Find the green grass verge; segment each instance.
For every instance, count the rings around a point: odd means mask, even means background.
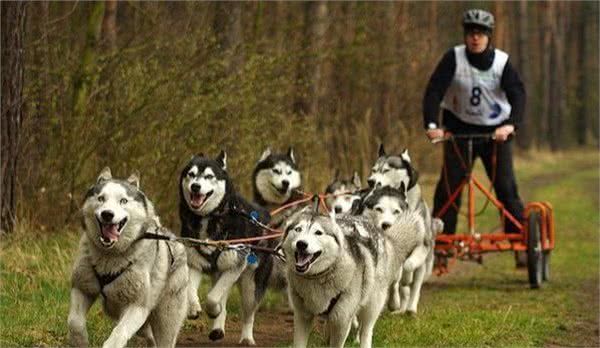
[[[590,346],[598,343],[598,274],[599,270],[598,153],[589,151],[552,156],[543,154],[517,160],[516,165],[522,197],[526,201],[545,200],[553,203],[556,215],[557,244],[552,256],[552,279],[539,290],[529,290],[526,270],[515,270],[512,255],[508,253],[485,256],[483,265],[460,263],[447,275],[434,278],[424,286],[418,317],[414,319],[384,313],[375,327],[374,346]],[[0,346],[66,346],[66,325],[69,302],[70,273],[79,235],[71,230],[60,234],[39,233],[22,225],[14,235],[2,237],[0,251]],[[91,346],[99,346],[110,333],[111,323],[102,315],[100,306],[96,303],[87,318]],[[494,209],[489,208],[477,221],[479,227],[492,229],[498,225]],[[280,294],[269,292],[262,311],[280,307],[286,298]],[[236,291],[230,300],[229,312],[232,317],[239,317],[239,297]],[[206,330],[207,320],[187,322],[184,331]],[[311,336],[311,345],[324,345],[320,335],[316,333]],[[431,197],[432,187],[425,187],[426,197]],[[282,345],[291,343],[291,338],[282,337]],[[260,326],[260,312],[256,322]],[[142,345],[137,340],[132,345]],[[206,292],[207,283],[201,291]]]

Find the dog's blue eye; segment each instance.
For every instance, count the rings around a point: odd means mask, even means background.
[[[120,205],[121,204],[123,205],[128,203],[128,200],[126,198],[122,198],[120,201]]]
[[[291,175],[292,173],[293,172],[290,171],[286,172],[287,175]]]
[[[103,196],[98,196],[98,198],[97,198],[99,202],[104,202],[105,201],[105,197]]]

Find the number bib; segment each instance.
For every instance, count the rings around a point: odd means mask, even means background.
[[[470,124],[490,126],[497,125],[509,118],[511,107],[503,90],[500,85],[503,70],[508,60],[508,54],[495,48],[494,60],[490,69],[483,71],[471,66],[467,60],[465,44],[454,47],[456,62],[456,68],[453,79],[443,99],[441,106],[451,112],[463,121]]]

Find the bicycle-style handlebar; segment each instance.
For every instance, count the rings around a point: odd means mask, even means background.
[[[444,135],[444,137],[432,139],[431,142],[434,144],[455,139],[469,139],[473,140],[478,139],[486,139],[495,140],[496,136],[495,137],[495,133],[483,133],[461,134],[454,134],[447,132]]]

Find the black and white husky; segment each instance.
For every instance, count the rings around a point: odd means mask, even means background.
[[[353,318],[356,316],[360,325],[360,339],[361,347],[370,347],[372,343],[373,328],[385,304],[389,287],[398,280],[404,260],[416,245],[420,235],[424,234],[423,222],[414,215],[404,214],[396,224],[381,233],[367,218],[348,215],[336,218],[333,211],[330,216],[323,216],[308,207],[293,215],[286,223],[285,233],[282,246],[286,259],[289,298],[294,311],[294,347],[306,347],[315,315],[327,318],[327,327],[330,347],[343,347],[347,338]]]
[[[284,205],[298,200],[302,198],[300,190],[302,183],[301,174],[295,158],[293,149],[291,146],[285,154],[279,153],[272,153],[271,149],[267,148],[262,154],[255,167],[252,178],[254,198],[254,202],[262,207],[271,211]],[[280,229],[284,222],[291,214],[299,208],[291,207],[273,215],[270,223],[273,228]]]
[[[248,215],[255,215],[259,221],[265,224],[269,222],[269,214],[265,210],[250,203],[237,194],[226,170],[226,153],[222,151],[216,159],[210,159],[202,155],[194,156],[181,172],[180,181],[180,200],[179,209],[182,228],[181,236],[213,240],[224,240],[258,236],[262,234],[262,230],[250,221]],[[190,280],[188,290],[190,301],[189,317],[197,317],[201,310],[198,293],[202,272],[213,276],[214,284],[208,294],[205,307],[207,314],[215,319],[209,338],[215,340],[223,338],[226,315],[226,303],[231,289],[235,282],[239,286],[242,304],[242,319],[243,323],[240,344],[255,345],[253,334],[253,326],[255,313],[260,302],[264,295],[273,265],[273,259],[269,254],[245,254],[235,250],[221,250],[211,246],[203,246],[195,248],[187,248],[188,263],[190,270]]]
[[[139,188],[139,176],[133,175],[126,180],[119,180],[112,177],[110,169],[105,168],[100,174],[96,182],[86,193],[82,208],[83,226],[84,232],[79,243],[79,252],[73,268],[68,330],[69,342],[74,347],[88,346],[88,336],[86,328],[86,314],[97,298],[102,297],[104,311],[117,323],[103,346],[108,347],[124,347],[132,336],[136,334],[146,339],[146,346],[175,347],[178,333],[185,319],[188,302],[187,296],[188,270],[185,250],[182,244],[170,241],[143,239],[145,232],[174,237],[169,231],[161,227],[151,202]]]
[[[298,190],[302,185],[301,174],[298,168],[294,154],[293,148],[290,147],[286,154],[273,153],[269,147],[263,152],[255,167],[252,178],[253,182],[254,201],[261,206],[270,209],[274,209],[299,198]]]
[[[357,172],[354,172],[352,177],[348,179],[342,179],[339,175],[339,170],[336,170],[333,180],[326,188],[325,192],[328,196],[326,202],[329,208],[335,211],[336,214],[350,214],[355,202],[361,199],[360,192],[362,186],[360,177]]]

